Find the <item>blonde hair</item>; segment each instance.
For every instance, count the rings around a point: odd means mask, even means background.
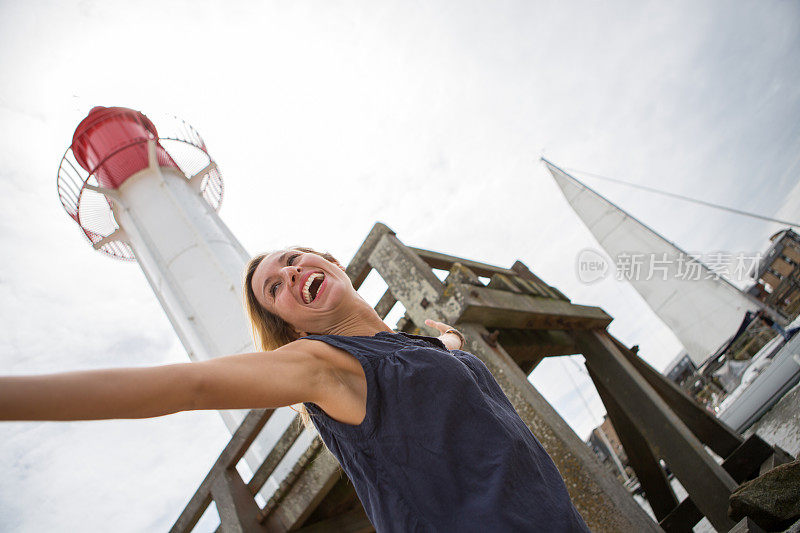
[[[255,255],[246,265],[243,286],[245,310],[250,323],[255,347],[263,351],[272,351],[298,339],[299,335],[290,323],[263,307],[257,300],[252,288],[252,279],[258,266],[268,253]],[[330,254],[326,252],[322,253],[307,247],[291,247],[287,250],[316,254],[345,270],[341,264]],[[301,404],[298,411],[303,425],[308,428],[312,427],[310,414],[305,406]]]

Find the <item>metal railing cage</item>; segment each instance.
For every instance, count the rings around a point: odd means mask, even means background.
[[[66,212],[78,225],[93,246],[104,254],[118,259],[130,261],[135,260],[135,255],[128,242],[110,237],[120,228],[112,211],[113,199],[93,189],[100,186],[96,174],[97,170],[119,153],[134,146],[154,140],[163,150],[169,161],[163,161],[159,155],[159,164],[171,163],[181,171],[188,180],[193,178],[200,181],[199,192],[203,198],[215,211],[219,210],[222,201],[224,186],[219,170],[209,154],[202,138],[192,126],[177,117],[165,115],[154,122],[159,133],[158,138],[151,135],[150,139],[141,137],[132,139],[109,154],[90,171],[85,170],[78,162],[71,146],[67,148],[59,166],[57,178],[58,196]],[[130,113],[139,121],[152,120],[140,113]]]

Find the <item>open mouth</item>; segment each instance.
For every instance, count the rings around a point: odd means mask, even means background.
[[[319,290],[325,278],[324,273],[314,273],[307,278],[302,291],[302,297],[305,303],[308,304],[314,301],[319,293]]]

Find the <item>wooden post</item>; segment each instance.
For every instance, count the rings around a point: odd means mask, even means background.
[[[616,432],[628,458],[629,463],[634,470],[649,503],[656,517],[660,521],[678,506],[678,502],[670,486],[666,475],[657,458],[653,454],[646,441],[636,426],[619,406],[612,396],[593,372],[589,368],[589,374],[606,409],[609,418]]]
[[[210,490],[220,518],[222,533],[253,533],[260,532],[264,533],[268,531],[257,520],[259,508],[246,485],[234,467],[228,467],[215,478]]]
[[[702,444],[625,357],[606,331],[573,331],[578,346],[586,359],[587,365],[618,404],[627,417],[638,427],[657,457],[663,457],[697,506],[716,528],[723,531],[731,529],[735,524],[727,515],[728,498],[738,484],[703,448]]]
[[[185,533],[192,530],[212,500],[211,493],[216,478],[225,470],[234,465],[243,457],[247,450],[273,413],[274,409],[260,409],[250,411],[243,420],[199,487],[170,530],[170,533]]]
[[[699,405],[674,383],[653,368],[615,338],[609,334],[609,338],[613,340],[627,360],[635,367],[638,372],[680,418],[698,439],[705,444],[721,457],[726,457],[742,444],[743,438],[736,432]]]

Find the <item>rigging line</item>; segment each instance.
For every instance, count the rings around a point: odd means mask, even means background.
[[[576,169],[568,168],[566,170],[599,179],[666,196],[713,208],[730,212],[740,215],[800,228],[800,223],[791,222],[741,210],[736,208],[721,205],[658,189],[621,180],[597,174]]]
[[[590,376],[589,375],[584,366],[582,366],[573,358],[568,357],[566,360],[572,363],[575,368],[580,372],[586,375],[586,376]],[[584,360],[585,362],[585,357]]]
[[[596,417],[588,402],[582,393],[578,384],[574,378],[571,374],[567,369],[563,359],[559,361],[572,384],[574,389],[582,401],[586,410],[589,414],[592,419],[596,419]]]

